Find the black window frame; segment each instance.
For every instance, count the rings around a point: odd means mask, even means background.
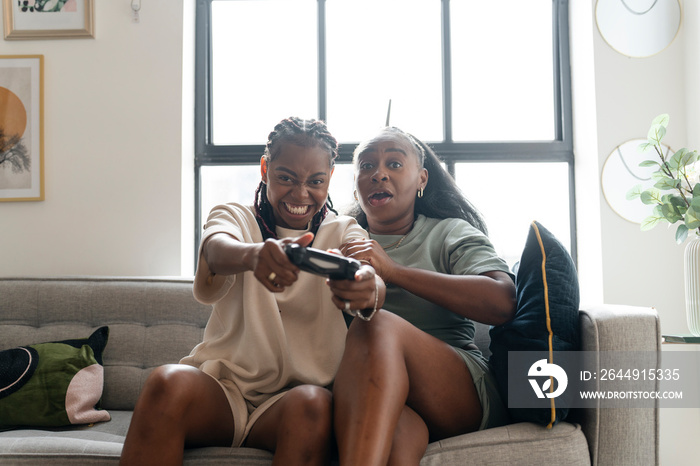
[[[448,170],[454,176],[456,162],[530,162],[534,163],[563,162],[568,163],[571,255],[577,263],[577,253],[575,181],[569,40],[569,15],[568,0],[552,0],[554,76],[555,138],[551,141],[496,142],[453,142],[452,137],[452,100],[450,34],[450,0],[441,0],[442,22],[443,141],[429,143],[445,162]],[[195,262],[202,231],[201,192],[201,170],[202,166],[245,165],[258,164],[265,145],[216,145],[212,143],[211,82],[212,48],[211,33],[211,4],[213,0],[197,0],[195,35],[195,129],[194,134],[195,152],[194,156],[195,198]],[[318,119],[326,120],[325,27],[325,12],[326,0],[317,0],[318,10],[318,83],[319,101]],[[357,143],[343,141],[337,163],[350,163],[352,152]]]

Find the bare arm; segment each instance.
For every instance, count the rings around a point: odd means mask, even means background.
[[[498,325],[511,320],[515,312],[515,287],[511,279],[506,273],[498,271],[488,272],[481,275],[452,275],[400,265],[389,258],[379,244],[372,240],[350,242],[342,248],[346,255],[359,259],[368,260],[382,278],[388,283],[394,284],[422,298],[432,302],[455,313],[476,321],[491,325]]]
[[[299,270],[288,258],[283,248],[286,243],[294,242],[306,247],[313,239],[313,233],[307,233],[293,240],[289,239],[275,240],[269,239],[261,243],[242,243],[226,233],[218,233],[211,236],[203,245],[202,253],[212,273],[224,275],[231,275],[247,271],[253,271],[256,278],[271,292],[280,292],[297,281]],[[356,276],[355,280],[342,280],[328,281],[333,295],[333,302],[340,309],[344,309],[346,300],[352,303],[352,309],[373,308],[375,301],[380,308],[383,303],[385,291],[384,282],[376,275],[372,267],[363,266]],[[274,272],[274,280],[269,278]]]
[[[254,270],[257,261],[256,257],[262,247],[263,243],[243,243],[237,240],[225,233],[218,233],[208,238],[203,246],[202,253],[204,258],[212,272],[221,275],[233,275],[245,271]]]
[[[511,279],[506,273],[498,271],[490,272],[480,275],[452,275],[415,268],[396,265],[389,281],[424,299],[428,300],[457,314],[488,325],[500,325],[512,319],[515,311],[515,288]]]
[[[202,248],[202,254],[212,273],[223,275],[232,275],[247,271],[253,271],[256,278],[269,290],[273,292],[280,292],[297,280],[299,269],[289,261],[283,249],[284,244],[293,241],[289,239],[276,240],[269,239],[261,243],[242,243],[226,233],[217,233],[207,239]],[[304,246],[309,244],[313,238],[313,234],[309,233],[292,240]]]

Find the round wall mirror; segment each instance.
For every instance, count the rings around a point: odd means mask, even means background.
[[[678,32],[681,22],[681,6],[679,0],[597,0],[595,13],[596,22],[601,35],[612,48],[620,53],[630,57],[647,57],[659,53],[671,44]]]
[[[650,175],[655,171],[655,167],[638,167],[642,161],[653,159],[657,155],[653,152],[640,152],[639,147],[647,139],[635,139],[626,142],[616,147],[607,158],[603,167],[601,177],[601,186],[605,199],[613,211],[623,218],[634,223],[640,223],[651,214],[654,206],[642,204],[641,199],[627,200],[626,196],[628,191],[638,184],[642,185],[643,189],[651,188],[654,184]],[[672,155],[670,147],[662,143],[667,156]]]

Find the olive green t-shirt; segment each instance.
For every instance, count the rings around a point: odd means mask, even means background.
[[[408,266],[436,272],[457,275],[477,275],[492,271],[503,271],[512,276],[506,263],[496,253],[488,237],[464,220],[452,218],[448,219],[436,219],[418,215],[413,228],[397,247],[393,245],[401,239],[401,235],[369,235],[386,249],[388,256],[396,262]],[[388,282],[384,308],[400,316],[418,328],[453,346],[463,348],[474,340],[474,325],[472,321],[419,297]],[[464,301],[468,303],[469,296],[465,294]]]

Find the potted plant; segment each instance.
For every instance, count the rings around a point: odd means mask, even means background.
[[[677,226],[675,238],[678,244],[683,243],[687,238],[690,231],[700,235],[700,187],[698,172],[695,165],[698,160],[698,150],[681,149],[668,157],[661,144],[670,118],[666,113],[658,116],[653,120],[647,136],[648,141],[640,145],[640,151],[645,152],[651,152],[651,159],[640,162],[639,167],[654,167],[655,171],[650,176],[655,182],[654,187],[644,190],[641,185],[634,186],[627,194],[628,201],[639,197],[644,204],[655,206],[652,215],[643,220],[641,230],[648,230],[663,222],[671,224],[682,222]]]
[[[695,233],[693,238],[686,247],[684,256],[686,311],[688,326],[693,335],[700,337],[700,180],[697,166],[698,158],[698,150],[681,149],[670,155],[666,154],[661,144],[670,118],[667,114],[661,114],[653,120],[647,136],[648,141],[640,145],[641,152],[651,152],[650,158],[641,162],[639,166],[654,168],[650,178],[656,183],[645,191],[640,184],[635,186],[627,193],[627,199],[632,200],[638,198],[645,204],[654,206],[652,214],[641,222],[641,230],[648,230],[663,222],[673,224],[680,222],[676,230],[675,237],[677,243],[681,245],[688,237],[689,233]]]

